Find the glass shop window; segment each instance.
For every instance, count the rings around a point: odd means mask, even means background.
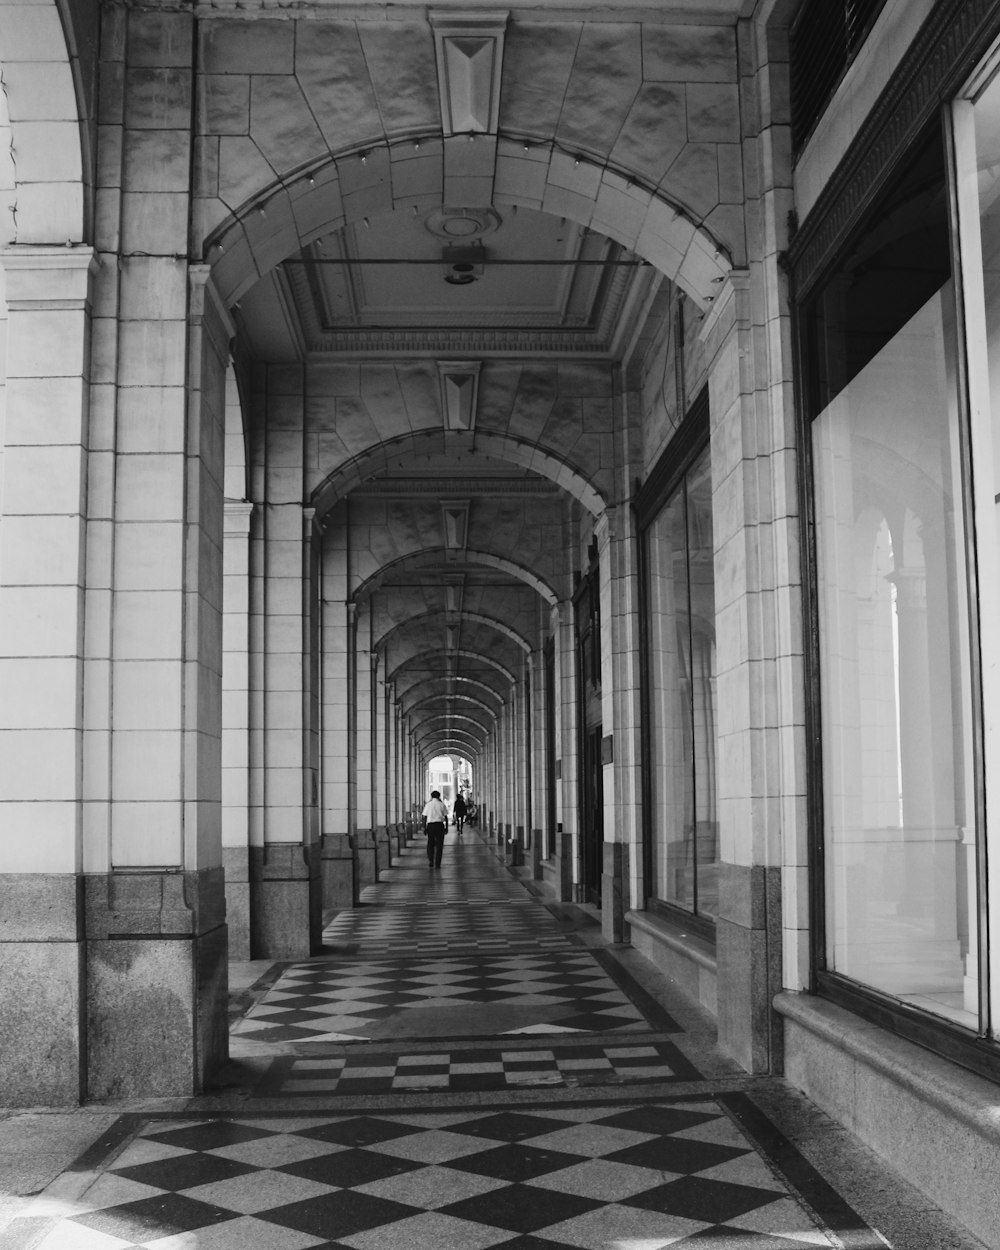
[[[942,134],[937,126],[871,212],[857,238],[805,310],[814,505],[822,766],[824,949],[825,970],[972,1030],[980,1026],[979,935],[973,625],[969,618],[969,530],[965,518],[964,445],[952,239]]]
[[[718,869],[719,857],[716,771],[717,711],[712,496],[709,451],[705,446],[674,485],[670,495],[643,530],[645,584],[646,724],[648,732],[649,892],[653,899],[713,922],[718,910]]]
[[[995,835],[988,832],[998,828],[997,803],[1000,798],[1000,747],[997,711],[1000,706],[1000,71],[1000,45],[996,46],[970,88],[970,98],[956,102],[952,111],[956,174],[956,203],[962,239],[964,306],[970,392],[971,441],[978,568],[977,591],[984,715],[982,752],[987,834],[995,847]],[[1000,978],[989,978],[989,948],[985,948],[981,962],[983,1024],[992,1019],[992,1036],[1000,1034]],[[1000,874],[985,872],[989,855],[981,849],[978,899],[981,916],[996,916],[1000,901]]]

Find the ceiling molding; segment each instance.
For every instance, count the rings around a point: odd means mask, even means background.
[[[357,357],[397,358],[401,356],[456,355],[465,353],[493,357],[544,356],[554,355],[604,359],[610,355],[610,345],[607,340],[589,330],[529,330],[493,326],[481,331],[424,331],[417,327],[394,329],[388,328],[350,329],[318,335],[310,340],[308,352],[323,355],[334,353],[346,358]]]
[[[493,495],[504,496],[545,496],[561,499],[565,492],[561,487],[547,479],[534,481],[505,478],[479,477],[461,474],[461,487],[477,499]],[[372,496],[389,497],[401,499],[424,496],[441,496],[442,479],[429,480],[423,479],[403,480],[397,478],[369,481],[352,491],[352,497],[361,498]]]

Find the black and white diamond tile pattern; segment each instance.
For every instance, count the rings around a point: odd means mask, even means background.
[[[731,1246],[748,1250],[793,1250],[840,1245],[812,1217],[716,1101],[507,1110],[161,1122],[150,1123],[38,1241],[36,1250],[381,1250],[544,1250]]]
[[[234,1035],[243,1039],[271,1043],[372,1036],[373,1029],[391,1016],[419,1010],[495,1007],[513,1008],[564,1029],[579,1032],[633,1031],[647,1028],[643,1014],[601,968],[591,953],[570,948],[571,953],[484,955],[419,960],[316,960],[289,966],[269,991],[234,1028]]]
[[[460,938],[463,951],[473,949],[486,953],[525,949],[568,949],[570,941],[541,905],[523,897],[515,899],[444,897],[436,895],[429,899],[422,893],[416,893],[411,903],[403,903],[379,883],[376,907],[367,910],[363,907],[340,913],[327,925],[323,936],[324,944],[334,949],[345,947],[423,955],[446,954]]]
[[[697,1080],[699,1075],[678,1049],[665,1040],[636,1045],[604,1044],[510,1048],[496,1047],[450,1050],[446,1046],[431,1052],[402,1054],[397,1051],[373,1051],[366,1047],[346,1048],[343,1054],[315,1059],[283,1056],[273,1062],[263,1082],[255,1089],[255,1097],[320,1100],[334,1095],[385,1094],[402,1091],[475,1092],[536,1087],[565,1087]]]

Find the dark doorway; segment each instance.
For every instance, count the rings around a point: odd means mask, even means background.
[[[601,627],[599,563],[595,543],[590,549],[590,564],[586,575],[580,578],[574,599],[581,716],[581,760],[579,796],[580,808],[580,875],[582,899],[600,907],[603,864],[603,794],[601,668]]]
[[[588,727],[585,733],[581,785],[582,792],[581,815],[581,872],[584,901],[601,906],[601,884],[603,869],[603,793],[602,726]]]

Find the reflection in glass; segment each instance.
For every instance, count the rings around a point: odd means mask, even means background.
[[[976,1028],[978,1016],[969,660],[954,351],[953,288],[949,280],[910,317],[820,413],[812,427],[815,474],[826,843],[827,958],[830,969],[925,1009]]]
[[[714,917],[718,907],[718,828],[716,806],[716,715],[714,585],[710,465],[707,451],[700,456],[681,485],[647,530],[650,753],[652,822],[653,896],[706,917]]]

